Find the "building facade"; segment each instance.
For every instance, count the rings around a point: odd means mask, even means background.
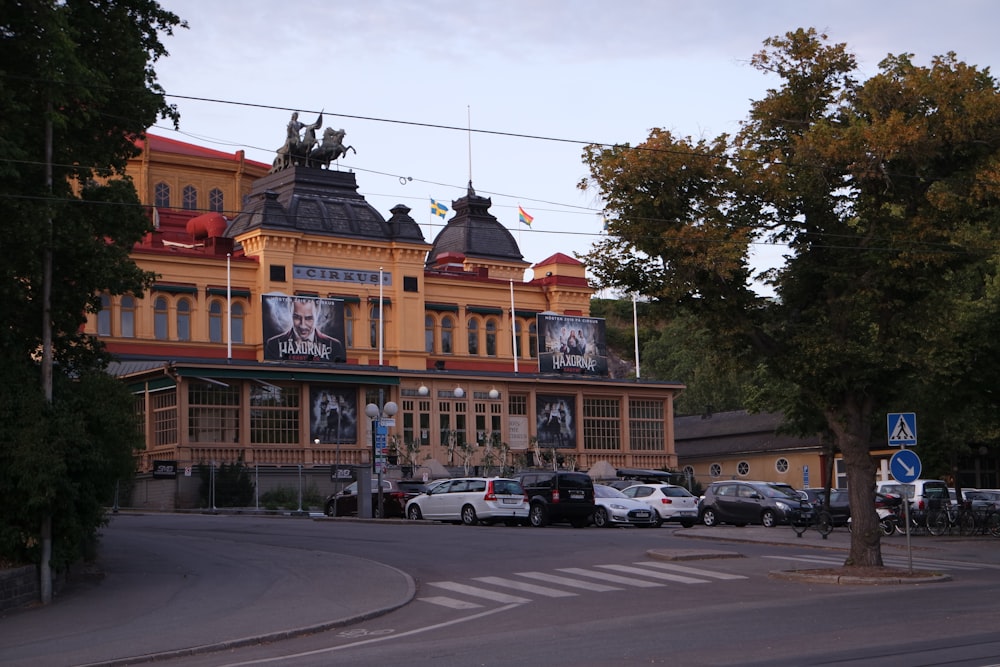
[[[433,240],[427,240],[405,206],[397,204],[386,218],[360,195],[354,172],[291,163],[278,168],[243,157],[150,136],[128,170],[153,218],[154,229],[131,253],[138,266],[158,276],[146,295],[102,296],[102,310],[88,319],[87,331],[101,338],[117,360],[114,369],[134,390],[136,415],[147,445],[137,456],[140,474],[222,462],[328,470],[334,465],[372,462],[375,425],[384,427],[387,459],[415,470],[430,458],[445,466],[520,466],[556,462],[584,470],[601,459],[621,468],[676,468],[673,440],[673,399],[682,384],[608,377],[603,322],[589,317],[590,288],[583,263],[560,253],[531,264],[524,259],[512,235],[489,212],[491,201],[476,194],[470,182],[466,196],[452,202],[453,215]],[[397,404],[399,413],[375,423],[364,413],[367,405]]]

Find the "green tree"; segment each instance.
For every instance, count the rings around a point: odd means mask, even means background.
[[[995,290],[1000,97],[990,73],[958,62],[953,54],[934,58],[929,67],[915,66],[909,55],[889,56],[870,80],[857,82],[855,60],[844,44],[833,44],[810,28],[768,39],[750,62],[780,84],[753,104],[739,134],[696,143],[655,129],[641,146],[589,147],[584,156],[592,176],[580,186],[596,186],[607,203],[610,235],[585,256],[602,285],[641,292],[664,303],[688,308],[715,337],[718,347],[757,361],[775,408],[796,407],[798,424],[823,424],[842,453],[847,470],[855,526],[847,565],[882,565],[879,535],[872,507],[875,469],[869,453],[874,427],[884,428],[884,414],[935,380],[954,379],[978,357],[995,356],[995,343],[973,329],[976,320],[996,318]],[[750,288],[750,244],[762,241],[788,244],[787,262],[761,276],[775,289],[776,299],[761,298]],[[946,340],[962,340],[969,347],[937,345]]]
[[[141,295],[153,278],[130,261],[129,250],[148,231],[149,221],[130,182],[122,176],[128,159],[138,154],[136,142],[159,117],[178,119],[157,83],[152,64],[167,53],[159,38],[180,24],[178,17],[149,0],[15,0],[0,7],[0,216],[6,223],[0,247],[5,260],[0,271],[0,300],[7,323],[0,332],[0,348],[19,408],[35,422],[19,419],[0,422],[0,441],[17,465],[3,473],[21,496],[0,511],[0,529],[6,538],[18,532],[21,545],[49,542],[49,525],[59,531],[52,556],[40,553],[45,601],[45,568],[64,562],[80,542],[94,539],[102,518],[95,504],[107,497],[109,480],[125,471],[122,460],[137,445],[130,418],[125,429],[122,415],[131,415],[131,397],[102,385],[98,375],[108,361],[99,343],[81,332],[86,313],[97,311],[100,293]],[[87,400],[99,406],[107,420],[95,419]],[[30,530],[21,518],[36,522]]]

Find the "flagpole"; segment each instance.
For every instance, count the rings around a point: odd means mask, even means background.
[[[637,318],[636,293],[633,292],[632,296],[633,306],[634,345],[634,351],[636,363],[636,377],[637,381],[641,377],[640,370],[639,347],[639,343]]]
[[[379,366],[383,366],[383,347],[384,325],[383,283],[383,267],[379,266],[379,322],[378,337],[379,359]]]
[[[231,253],[227,253],[227,340],[227,359],[232,360],[232,328],[231,305]]]
[[[518,372],[518,357],[515,313],[513,279],[510,279],[511,321],[512,342],[513,362],[513,370],[516,375]]]

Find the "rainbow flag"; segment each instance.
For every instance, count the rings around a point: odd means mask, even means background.
[[[533,220],[533,216],[529,215],[522,207],[518,206],[519,222],[520,222],[530,227]]]
[[[436,201],[434,198],[430,198],[431,213],[445,219],[446,213],[450,210],[447,206],[442,203]]]

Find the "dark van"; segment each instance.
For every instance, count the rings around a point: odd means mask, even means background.
[[[516,475],[529,499],[529,523],[533,526],[539,527],[554,523],[568,522],[575,527],[583,527],[588,525],[595,510],[594,489],[592,478],[585,473],[564,471],[526,471]]]

